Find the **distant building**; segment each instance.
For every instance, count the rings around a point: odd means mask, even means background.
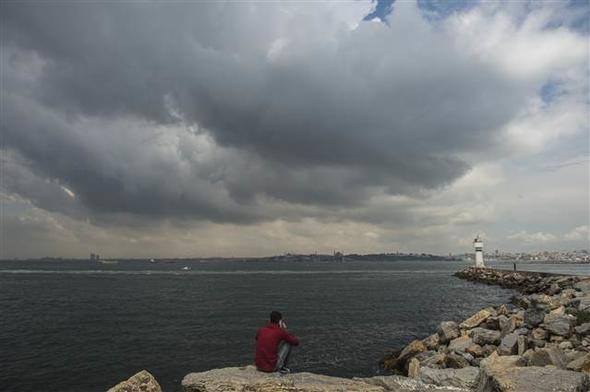
[[[485,266],[483,256],[483,243],[481,239],[480,239],[478,235],[474,240],[473,245],[474,245],[475,253],[475,266],[478,268],[484,268]]]

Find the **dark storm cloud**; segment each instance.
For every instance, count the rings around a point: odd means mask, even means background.
[[[69,187],[85,207],[97,213],[127,213],[148,216],[207,219],[219,222],[247,222],[295,215],[290,205],[342,207],[362,205],[377,193],[409,194],[444,186],[464,174],[470,165],[462,156],[497,144],[497,130],[518,112],[531,89],[474,58],[463,54],[441,34],[437,34],[412,15],[394,16],[390,27],[365,21],[352,31],[349,23],[362,20],[366,10],[344,12],[344,8],[298,7],[272,5],[192,3],[6,2],[2,4],[3,108],[2,134],[6,146],[24,155],[35,172]]]

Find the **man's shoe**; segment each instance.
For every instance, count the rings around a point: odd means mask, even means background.
[[[288,368],[286,367],[282,367],[279,369],[279,373],[284,374],[290,374],[291,372],[292,371]]]

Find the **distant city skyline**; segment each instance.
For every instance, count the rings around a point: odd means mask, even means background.
[[[590,104],[589,67],[590,5],[586,2],[492,1],[488,2],[396,1],[252,3],[182,2],[47,2],[7,1],[0,3],[0,112],[0,258],[57,257],[87,258],[91,252],[106,257],[249,257],[275,255],[288,251],[303,253],[378,253],[391,251],[440,254],[472,252],[473,237],[481,235],[486,252],[497,248],[507,252],[590,249]]]

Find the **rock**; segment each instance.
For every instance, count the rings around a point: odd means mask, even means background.
[[[514,333],[511,333],[502,338],[500,345],[498,347],[497,351],[499,355],[513,355],[518,353],[518,337],[520,336]]]
[[[455,339],[454,339],[449,343],[448,348],[451,351],[459,352],[463,352],[474,343],[472,339],[470,337],[466,336],[462,336]]]
[[[420,361],[420,365],[423,367],[435,368],[439,368],[443,367],[445,362],[446,354],[442,353],[435,353],[426,357],[422,357],[423,353],[416,355],[416,358]]]
[[[156,379],[148,372],[146,370],[142,370],[128,379],[129,380],[124,381],[109,389],[107,392],[162,392],[162,390]]]
[[[411,358],[418,354],[427,350],[425,345],[419,340],[414,340],[403,349],[400,353],[397,359],[400,368],[407,368],[407,364]]]
[[[559,314],[550,314],[545,315],[543,323],[544,323],[544,328],[553,334],[566,337],[570,337],[574,329],[575,322],[575,318],[571,315]]]
[[[583,371],[587,373],[590,373],[590,353],[588,353],[572,361],[567,364],[567,369],[573,370],[576,371]]]
[[[560,286],[556,283],[552,283],[550,287],[547,292],[550,295],[555,295],[561,292],[561,290]]]
[[[553,307],[556,303],[551,296],[544,294],[534,294],[530,296],[531,303],[536,306],[537,305],[546,305],[550,307]]]
[[[501,330],[505,328],[507,323],[508,323],[509,318],[505,315],[501,314],[497,317],[499,329]]]
[[[465,352],[470,354],[474,356],[475,357],[480,357],[484,356],[484,352],[483,347],[475,343],[473,343],[473,344],[466,348],[465,351]]]
[[[277,373],[268,373],[258,372],[253,366],[217,369],[199,373],[190,373],[184,377],[181,384],[184,392],[241,392],[245,391],[254,392],[337,392],[345,391],[368,392],[383,392],[388,390],[380,386],[356,379],[348,379],[308,373],[296,373],[285,375]]]
[[[525,311],[524,316],[524,323],[531,328],[537,327],[541,322],[543,322],[545,314],[544,311],[534,308],[530,308]]]
[[[422,368],[418,379],[426,384],[432,384],[440,386],[456,387],[458,388],[471,389],[475,388],[479,369],[475,367],[470,366],[459,369],[438,369]]]
[[[408,377],[413,378],[417,378],[420,372],[420,362],[417,358],[412,358],[409,363],[408,368]]]
[[[586,336],[590,335],[590,323],[585,323],[575,327],[575,333],[581,336]]]
[[[517,342],[517,353],[518,355],[522,355],[527,349],[528,346],[526,337],[522,335],[518,335]]]
[[[574,284],[574,288],[578,290],[586,293],[590,293],[590,279],[584,279]]]
[[[579,304],[578,307],[578,311],[590,311],[590,295],[586,295],[586,296],[580,298]]]
[[[502,336],[506,336],[508,334],[513,332],[517,327],[517,319],[516,315],[512,315],[512,316],[508,318],[504,324],[501,329],[501,334]]]
[[[507,316],[511,314],[513,309],[515,309],[513,305],[511,304],[503,304],[497,307],[497,311],[498,315],[502,315]]]
[[[573,361],[585,356],[588,353],[586,352],[572,350],[571,349],[568,353],[566,350],[565,354],[567,359],[568,364]]]
[[[462,356],[458,354],[454,353],[449,353],[445,358],[445,363],[446,367],[458,369],[470,366],[470,365],[469,361]]]
[[[560,343],[559,343],[558,347],[562,350],[572,349],[573,347],[573,346],[572,342],[568,341],[564,341]]]
[[[567,364],[567,359],[564,354],[559,348],[552,346],[533,350],[527,357],[529,367],[530,366],[541,366],[552,365],[556,367],[561,369],[565,369]]]
[[[548,337],[549,336],[547,331],[545,329],[541,328],[536,328],[532,330],[532,337],[535,339],[542,340],[546,340]]]
[[[517,296],[513,296],[511,299],[511,303],[519,307],[524,309],[528,309],[531,305],[531,303],[527,296],[518,295]]]
[[[501,333],[498,331],[489,330],[482,328],[478,327],[471,330],[471,337],[474,342],[480,345],[491,344],[496,344],[500,343]]]
[[[422,341],[428,350],[434,350],[439,346],[440,342],[440,338],[438,334],[433,334],[426,338],[422,340]]]
[[[550,311],[550,314],[565,315],[565,308],[563,305],[558,307],[553,310]]]
[[[580,392],[587,391],[590,386],[590,381],[587,375],[579,372],[568,371],[550,367],[518,367],[521,360],[519,356],[498,356],[493,355],[482,361],[478,378],[477,392]]]
[[[565,339],[564,337],[556,335],[551,335],[549,341],[552,343],[560,343],[564,341]]]
[[[451,321],[445,321],[440,323],[438,330],[438,334],[440,339],[440,343],[446,344],[451,340],[456,338],[460,336],[460,332],[458,327],[456,323]]]
[[[465,329],[470,329],[474,328],[478,326],[489,318],[493,313],[491,308],[486,308],[488,309],[483,309],[473,315],[467,319],[462,322],[459,326]]]
[[[426,384],[419,380],[400,376],[375,376],[377,377],[363,378],[354,378],[355,381],[361,381],[367,384],[380,387],[382,391],[391,392],[472,392],[469,390],[460,388],[436,386],[431,384]],[[294,392],[309,391],[305,390],[296,389],[292,390],[288,390]],[[323,389],[314,389],[313,392],[319,392],[324,391]],[[257,392],[250,389],[242,391],[245,392]],[[348,390],[343,388],[344,389],[338,389],[339,392],[344,392]]]

